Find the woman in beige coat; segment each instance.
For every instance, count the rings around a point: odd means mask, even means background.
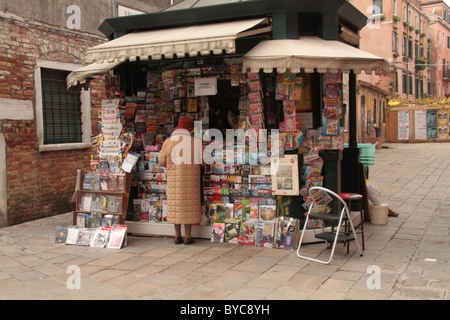
[[[167,199],[168,203],[167,222],[174,224],[175,230],[175,244],[179,244],[183,242],[181,234],[181,225],[185,225],[185,235],[184,244],[190,244],[194,242],[191,235],[192,224],[199,224],[201,220],[201,164],[196,164],[195,161],[200,162],[194,156],[195,152],[201,152],[202,147],[201,140],[195,143],[195,139],[190,135],[193,128],[193,123],[192,119],[183,117],[179,119],[178,126],[173,132],[171,137],[164,142],[159,157],[159,164],[167,169]],[[200,151],[195,149],[200,147]]]

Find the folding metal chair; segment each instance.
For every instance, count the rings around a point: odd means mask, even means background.
[[[334,254],[337,242],[344,243],[348,246],[350,242],[355,240],[361,257],[363,254],[351,217],[347,204],[340,196],[327,188],[319,187],[313,187],[308,191],[313,200],[309,208],[300,238],[297,250],[297,256],[303,259],[325,264],[328,264],[332,261]],[[305,232],[308,226],[308,222],[312,219],[319,219],[322,233],[316,233],[315,238],[323,240],[329,245],[331,242],[331,252],[329,260],[322,260],[300,255],[300,251]],[[325,192],[339,201],[336,205],[337,211],[339,211],[339,203],[342,207],[340,214],[332,213],[318,212],[318,208],[314,194],[318,191]],[[324,224],[324,220],[333,224],[331,231],[325,231]],[[343,222],[348,223],[352,232],[346,232],[342,230]],[[334,226],[337,222],[337,227]]]

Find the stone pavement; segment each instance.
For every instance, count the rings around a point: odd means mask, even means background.
[[[7,300],[178,300],[293,300],[353,299],[384,300],[422,299],[449,300],[450,280],[449,266],[450,260],[449,234],[450,229],[450,143],[432,143],[428,144],[386,144],[387,148],[376,151],[375,166],[369,169],[369,179],[378,184],[385,202],[395,211],[399,213],[399,217],[390,217],[387,225],[366,224],[366,249],[360,258],[353,243],[350,248],[350,254],[346,254],[346,248],[338,244],[332,264],[323,265],[298,258],[295,251],[261,248],[228,243],[220,244],[201,239],[191,246],[174,245],[171,238],[129,236],[127,247],[119,250],[62,245],[54,243],[56,226],[70,223],[72,215],[66,214],[0,229],[0,299]],[[305,254],[328,257],[330,251],[321,243],[304,245]],[[81,276],[80,289],[70,289],[74,284],[71,266],[78,268]],[[379,267],[379,279],[371,270]]]

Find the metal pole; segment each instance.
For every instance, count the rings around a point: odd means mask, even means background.
[[[352,69],[349,74],[349,148],[357,148],[357,110],[356,87],[356,75]]]

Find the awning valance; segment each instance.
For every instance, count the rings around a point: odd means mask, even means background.
[[[298,40],[294,39],[270,40],[262,41],[247,53],[243,58],[243,71],[258,72],[261,68],[266,72],[271,72],[276,68],[278,72],[282,73],[286,71],[297,73],[303,70],[308,73],[312,73],[316,69],[320,74],[327,71],[334,72],[340,71],[347,73],[352,69],[357,75],[362,71],[371,74],[373,70],[376,74],[382,73],[389,74],[389,65],[387,61],[379,57],[338,41],[324,40],[316,36],[302,36]]]
[[[80,68],[72,72],[68,75],[66,79],[67,83],[67,87],[69,88],[78,84],[78,83],[82,84],[86,82],[86,79],[99,77],[105,74],[119,65],[122,62],[116,61],[111,63],[107,62],[103,63],[94,63]]]
[[[187,53],[190,57],[201,55],[220,54],[224,51],[229,54],[235,53],[236,48],[235,43],[235,39],[243,37],[270,31],[271,27],[268,23],[268,18],[253,19],[227,22],[203,25],[198,25],[157,30],[144,31],[127,34],[123,36],[113,40],[88,49],[86,53],[86,62],[91,63],[95,62],[134,61],[138,58],[141,60],[147,60],[150,58],[157,61],[163,57],[167,59],[173,58],[175,54],[179,58],[183,58]]]

